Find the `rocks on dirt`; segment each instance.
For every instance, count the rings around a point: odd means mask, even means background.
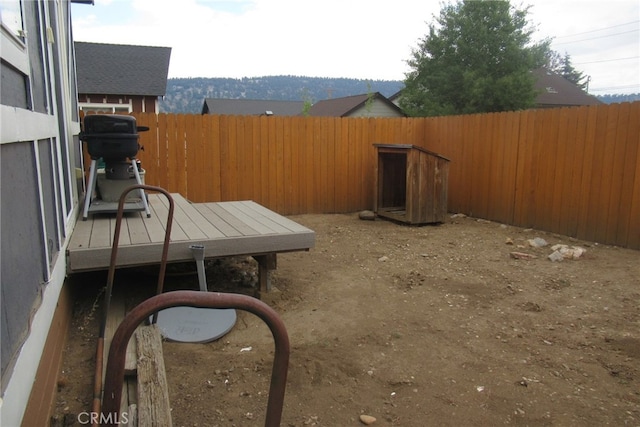
[[[540,312],[542,311],[542,307],[537,303],[531,302],[526,302],[522,304],[520,304],[520,306],[524,311],[533,312]]]
[[[364,210],[359,213],[359,218],[362,220],[368,220],[372,221],[376,219],[376,217],[375,213],[369,210]]]
[[[538,248],[544,247],[548,245],[548,243],[545,239],[538,237],[537,237],[533,239],[529,239],[528,242],[531,247]]]
[[[558,244],[551,247],[554,252],[548,256],[548,259],[554,262],[559,262],[565,259],[579,259],[587,250],[578,246],[574,246],[570,247],[567,245],[562,244]]]
[[[359,418],[362,423],[366,425],[370,425],[376,422],[378,420],[374,417],[369,415],[363,414],[359,416]]]
[[[535,259],[538,257],[537,256],[530,254],[521,252],[517,252],[515,251],[510,253],[510,256],[515,259],[524,260],[528,260]]]
[[[564,256],[559,252],[558,251],[554,251],[554,252],[549,255],[548,254],[548,259],[553,262],[559,262],[564,260]]]
[[[303,424],[306,426],[308,425],[315,426],[319,424],[319,417],[317,416],[312,416],[308,418]]]
[[[552,253],[546,257],[553,262],[559,262],[565,259],[579,259],[587,250],[579,246],[571,246],[564,244],[556,244],[551,247]],[[538,248],[547,247],[548,243],[545,239],[538,237],[527,240],[529,247]],[[521,252],[511,252],[511,257],[517,259],[536,259],[535,255],[528,254]],[[509,245],[513,245],[513,241],[510,237],[504,242]]]

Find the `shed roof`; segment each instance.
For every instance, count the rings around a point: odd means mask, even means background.
[[[532,72],[535,78],[535,87],[539,94],[536,99],[536,105],[541,107],[548,106],[556,107],[565,106],[594,105],[601,104],[601,101],[585,92],[576,85],[560,75],[543,68],[539,68]]]
[[[78,93],[83,94],[143,95],[152,96],[162,96],[166,93],[168,70],[171,51],[170,47],[159,47],[128,45],[107,44],[83,42],[75,42]]]
[[[319,101],[312,106],[309,111],[309,116],[320,116],[343,117],[347,116],[351,113],[360,108],[364,107],[370,96],[387,104],[392,109],[397,110],[400,115],[404,115],[404,113],[392,102],[378,92],[371,94],[363,94],[325,100]]]
[[[202,114],[239,115],[261,115],[294,116],[301,114],[305,103],[302,101],[261,100],[243,99],[232,99],[206,98],[202,110]]]

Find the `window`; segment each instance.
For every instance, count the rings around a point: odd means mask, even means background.
[[[21,2],[18,0],[2,0],[0,3],[0,18],[1,22],[0,29],[0,53],[3,61],[4,61],[25,75],[29,75],[29,61],[26,46],[24,39],[26,35],[23,27]]]
[[[128,114],[132,112],[132,106],[129,104],[100,103],[99,103],[79,103],[79,109],[85,113],[110,114]]]
[[[22,38],[24,35],[22,23],[22,14],[20,2],[19,0],[2,0],[0,3],[0,17],[3,28],[4,26],[8,33],[17,38]]]

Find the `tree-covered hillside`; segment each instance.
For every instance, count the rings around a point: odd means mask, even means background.
[[[170,113],[193,113],[197,114],[201,112],[205,98],[246,99],[261,99],[307,101],[314,103],[321,100],[375,92],[379,92],[386,97],[392,96],[404,87],[404,81],[390,81],[337,78],[304,77],[296,76],[268,76],[238,79],[228,78],[174,78],[168,79],[166,96],[160,103],[160,111]],[[621,95],[617,94],[597,96],[601,101],[607,104],[611,103],[628,102],[640,100],[640,94]]]
[[[377,92],[388,97],[399,91],[403,86],[403,81],[364,80],[343,78],[328,78],[289,76],[267,76],[236,79],[232,78],[174,78],[168,79],[166,95],[160,103],[160,111],[172,113],[200,113],[202,109],[205,98],[244,99],[259,99],[305,101],[315,102],[326,99]]]
[[[640,101],[640,92],[635,94],[609,94],[597,96],[599,100],[607,104],[617,103],[628,102]]]

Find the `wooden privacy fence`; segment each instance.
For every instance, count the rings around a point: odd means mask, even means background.
[[[181,194],[193,202],[203,202],[251,199],[281,214],[353,212],[373,208],[375,143],[413,144],[450,158],[448,210],[513,225],[534,228],[592,241],[640,249],[640,102],[598,106],[432,118],[357,118],[135,114],[139,125],[149,126],[151,130],[140,135],[144,149],[139,155],[146,172],[146,182]]]

